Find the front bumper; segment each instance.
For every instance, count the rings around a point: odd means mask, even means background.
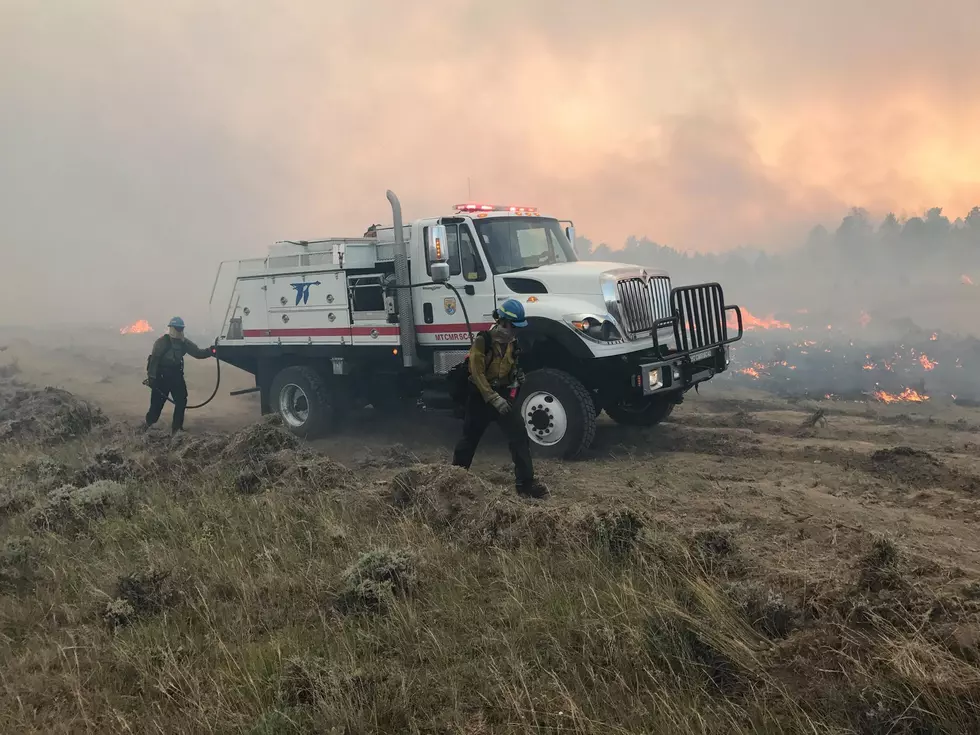
[[[722,287],[715,282],[671,289],[672,316],[655,322],[653,326],[653,352],[657,359],[640,362],[631,378],[631,392],[635,395],[649,396],[655,394],[686,390],[726,370],[730,363],[728,345],[742,338],[743,332],[742,316],[738,305],[725,305]],[[669,351],[660,344],[658,334],[663,327],[671,327],[674,334],[675,350]],[[727,320],[729,313],[737,320],[737,333],[730,336]]]
[[[667,356],[663,360],[638,365],[635,374],[631,376],[631,392],[635,395],[647,396],[678,391],[685,391],[727,369],[730,363],[730,359],[727,346],[718,346],[686,355]]]

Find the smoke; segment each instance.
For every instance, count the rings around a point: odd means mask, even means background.
[[[469,180],[474,197],[533,205],[575,221],[580,231],[613,245],[641,232],[682,250],[723,251],[745,243],[779,252],[802,241],[814,222],[835,222],[853,205],[866,206],[876,216],[942,205],[954,219],[980,200],[980,144],[971,133],[980,110],[980,55],[971,32],[980,22],[980,6],[970,0],[940,1],[927,12],[909,0],[855,4],[832,0],[802,8],[774,0],[691,5],[634,0],[579,7],[551,0],[320,3],[304,0],[277,3],[116,0],[62,1],[0,0],[0,240],[7,277],[0,299],[0,320],[21,323],[92,320],[120,325],[145,317],[158,324],[174,313],[202,320],[219,260],[262,255],[272,240],[361,233],[367,224],[389,220],[384,189],[400,193],[407,218],[438,213],[467,196]]]

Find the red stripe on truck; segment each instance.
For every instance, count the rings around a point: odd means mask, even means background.
[[[279,328],[266,330],[256,329],[243,330],[243,337],[329,337],[352,336],[369,336],[375,331],[381,336],[397,336],[401,333],[397,326],[355,326],[348,327],[294,328]],[[416,329],[419,334],[439,334],[456,333],[462,335],[462,339],[467,339],[465,324],[442,324],[438,325],[417,325]],[[479,331],[489,329],[493,323],[470,324],[474,334]]]

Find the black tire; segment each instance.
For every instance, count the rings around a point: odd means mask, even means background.
[[[611,419],[617,423],[626,426],[651,427],[660,423],[670,416],[676,404],[672,397],[665,395],[642,398],[629,402],[611,403],[605,406],[605,410]]]
[[[531,440],[532,452],[543,456],[575,459],[590,448],[596,433],[596,413],[592,396],[582,383],[572,375],[556,369],[546,368],[529,373],[523,385],[515,407],[520,413]],[[564,422],[564,431],[559,435],[553,433],[557,422],[559,429]],[[554,418],[562,416],[565,420],[556,422]]]
[[[304,366],[291,366],[280,371],[272,381],[270,389],[270,407],[279,414],[285,427],[296,436],[303,438],[313,438],[323,434],[331,426],[334,410],[325,381],[315,370]]]

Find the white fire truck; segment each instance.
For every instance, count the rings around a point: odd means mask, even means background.
[[[216,357],[253,374],[263,413],[277,411],[290,431],[307,438],[342,426],[344,412],[369,405],[384,411],[418,407],[461,411],[449,396],[447,374],[464,359],[475,334],[490,327],[496,305],[512,297],[524,303],[529,325],[519,332],[526,380],[516,400],[536,453],[573,459],[591,446],[601,410],[621,424],[652,426],[667,417],[686,391],[729,367],[728,345],[743,336],[740,308],[725,304],[721,285],[714,283],[672,288],[667,272],[623,264],[580,260],[576,255],[574,227],[531,208],[468,203],[457,206],[453,214],[403,223],[398,198],[389,190],[394,226],[372,227],[361,237],[278,242],[264,258],[221,263],[211,298],[213,322],[220,323]],[[738,324],[729,329],[728,316]]]

